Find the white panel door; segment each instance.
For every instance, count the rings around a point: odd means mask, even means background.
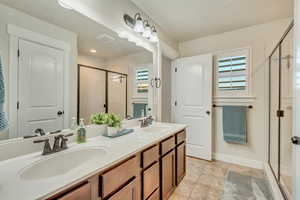
[[[102,70],[81,66],[79,70],[80,76],[80,92],[79,90],[80,96],[80,104],[79,102],[80,108],[80,118],[81,118],[85,119],[85,123],[88,124],[90,123],[90,118],[92,114],[100,112],[105,112],[106,110],[106,72]]]
[[[47,46],[23,40],[19,40],[19,48],[20,52],[18,76],[18,90],[19,88],[18,95],[19,106],[18,115],[18,131],[20,136],[28,135],[32,135],[37,128],[41,128],[48,132],[63,129],[64,116],[63,113],[63,102],[64,98],[63,83],[64,72],[63,67],[63,58],[64,52]]]
[[[173,95],[173,121],[178,123],[188,124],[187,133],[187,155],[203,159],[210,160],[212,159],[212,143],[211,120],[212,85],[212,55],[200,55],[200,56],[178,59],[173,67],[173,87],[172,91]]]

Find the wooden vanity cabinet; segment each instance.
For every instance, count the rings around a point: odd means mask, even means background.
[[[167,200],[170,197],[176,186],[175,174],[176,172],[175,154],[175,150],[172,150],[172,151],[168,153],[161,158],[161,192],[162,198],[163,200]]]
[[[66,190],[55,195],[47,200],[168,200],[175,188],[183,179],[186,173],[186,142],[185,144],[186,136],[185,130],[180,132],[134,155],[102,172],[93,175],[86,180],[73,186]]]

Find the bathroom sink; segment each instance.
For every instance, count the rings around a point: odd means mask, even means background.
[[[171,128],[172,127],[166,126],[161,126],[153,125],[155,126],[144,127],[146,128],[141,128],[141,131],[146,132],[153,133],[162,132],[167,130]]]
[[[26,180],[36,180],[45,179],[65,174],[83,165],[100,159],[108,153],[103,149],[95,148],[86,149],[76,150],[68,152],[63,152],[56,156],[46,159],[37,162],[27,167],[21,171],[20,175],[21,179]]]

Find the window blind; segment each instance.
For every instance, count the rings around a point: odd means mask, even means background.
[[[136,70],[136,81],[137,89],[137,93],[146,93],[148,92],[149,84],[149,70],[147,69],[140,69]]]
[[[247,60],[247,56],[231,56],[233,57],[229,57],[223,58],[218,60],[218,86],[219,90],[227,90],[225,91],[232,90],[244,90],[246,89],[247,81],[247,67],[248,65]]]

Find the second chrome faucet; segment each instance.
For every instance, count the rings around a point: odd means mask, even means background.
[[[74,135],[72,132],[71,134],[63,135],[62,134],[55,136],[54,141],[54,143],[52,149],[49,140],[49,138],[41,140],[37,140],[33,142],[35,143],[44,143],[44,145],[42,155],[47,155],[62,151],[63,150],[67,149],[68,147],[67,145],[68,137],[70,137]]]

